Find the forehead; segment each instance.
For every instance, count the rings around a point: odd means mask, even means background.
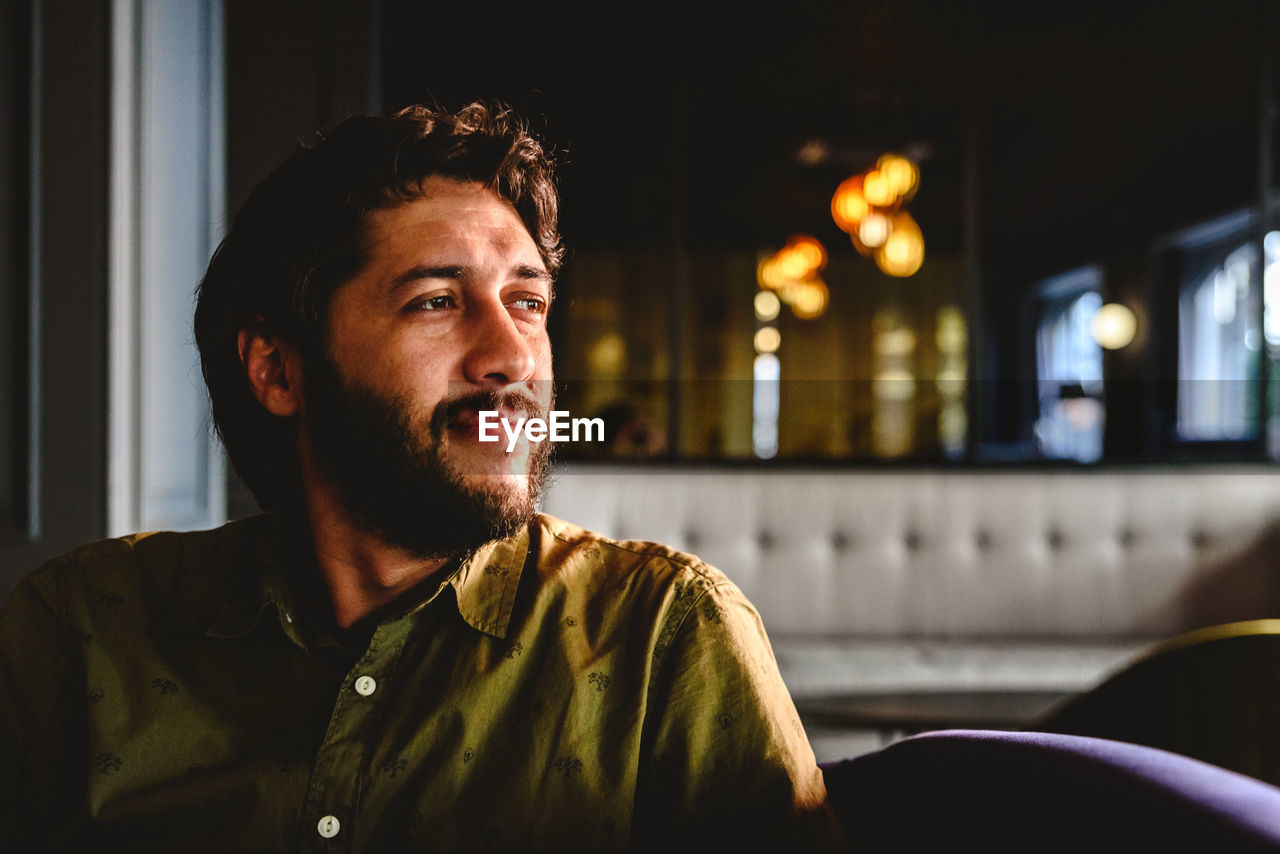
[[[369,212],[366,221],[366,240],[370,261],[391,260],[402,255],[431,250],[461,250],[519,256],[521,262],[542,265],[536,245],[513,206],[494,191],[478,183],[433,176],[423,182],[421,195],[409,201]]]

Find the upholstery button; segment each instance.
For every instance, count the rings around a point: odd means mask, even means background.
[[[920,548],[922,544],[922,538],[918,532],[913,530],[906,532],[903,536],[903,543],[906,549],[910,551],[914,551]]]
[[[1198,530],[1191,535],[1191,544],[1196,549],[1202,549],[1206,548],[1210,545],[1211,539],[1208,533],[1202,530]]]
[[[831,544],[833,549],[838,552],[848,550],[852,543],[850,536],[842,531],[835,531],[831,538]]]
[[[1120,531],[1117,536],[1117,540],[1121,546],[1127,548],[1131,547],[1136,543],[1137,537],[1134,531],[1128,527]]]
[[[1046,541],[1049,547],[1056,550],[1063,547],[1065,539],[1061,531],[1055,529],[1049,531],[1046,536]]]
[[[695,551],[697,549],[700,542],[700,538],[697,532],[693,530],[689,530],[684,533],[683,538],[686,548],[691,551]]]
[[[332,838],[337,835],[340,829],[340,822],[334,815],[326,815],[320,819],[317,825],[317,830],[320,836],[327,839]]]
[[[985,530],[979,530],[975,535],[974,541],[977,549],[981,551],[986,551],[990,549],[993,543],[993,538],[989,531]]]
[[[760,549],[767,550],[773,547],[774,540],[771,534],[762,530],[757,536],[757,543]]]
[[[375,692],[377,685],[376,680],[369,676],[361,676],[355,680],[354,687],[357,693],[363,696],[370,696]]]

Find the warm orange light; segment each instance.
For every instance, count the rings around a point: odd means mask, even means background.
[[[833,219],[839,228],[850,233],[856,229],[857,225],[869,212],[870,207],[862,191],[862,175],[855,175],[842,182],[837,188],[832,198],[831,211]]]
[[[787,279],[781,273],[776,255],[770,255],[760,261],[757,268],[757,280],[761,287],[771,290],[778,290],[786,285]]]
[[[776,261],[779,275],[786,280],[794,280],[804,275],[809,269],[806,260],[796,251],[792,247],[788,246],[779,251],[776,257]]]
[[[829,291],[824,282],[817,279],[797,283],[797,286],[790,295],[793,312],[798,319],[813,319],[818,317],[824,312],[829,300]]]
[[[824,267],[826,262],[826,252],[820,243],[812,237],[802,235],[793,238],[785,247],[776,254],[777,272],[784,280],[799,280]]]
[[[882,271],[889,275],[897,277],[909,277],[920,269],[924,258],[924,244],[923,237],[918,225],[906,212],[902,211],[894,215],[891,232],[875,255],[876,262]]]
[[[817,271],[825,267],[827,260],[826,250],[821,243],[814,238],[806,235],[800,235],[792,238],[789,244],[792,252],[804,262],[806,268],[805,273]]]
[[[914,162],[904,156],[893,154],[885,154],[877,160],[877,170],[882,176],[896,199],[904,201],[912,197],[918,185],[919,177],[919,171]]]
[[[757,279],[763,291],[755,296],[754,306],[757,318],[766,322],[776,318],[780,310],[779,300],[791,306],[797,317],[804,318],[816,317],[824,311],[829,297],[829,291],[817,273],[827,264],[827,252],[821,243],[810,235],[794,235],[784,247],[774,254],[761,258],[757,267]]]
[[[863,194],[867,202],[874,206],[885,207],[892,205],[897,200],[897,194],[885,175],[878,170],[873,170],[867,173],[863,181]]]

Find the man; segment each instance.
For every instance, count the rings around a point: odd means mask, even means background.
[[[535,511],[551,443],[479,442],[479,412],[495,411],[507,419],[548,415],[553,397],[546,319],[561,253],[552,165],[511,113],[477,104],[452,115],[415,107],[388,118],[350,118],[312,148],[301,148],[257,188],[213,259],[200,288],[195,328],[216,423],[233,463],[268,514],[205,532],[140,535],[83,547],[36,570],[16,588],[0,616],[0,804],[8,829],[34,846],[171,851],[384,851],[403,844],[442,850],[608,850],[728,842],[738,849],[818,845],[835,837],[822,780],[753,608],[723,575],[694,558],[654,544],[611,541]]]

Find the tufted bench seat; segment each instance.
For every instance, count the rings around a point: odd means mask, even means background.
[[[1091,686],[1155,640],[1206,623],[1280,615],[1280,533],[1280,472],[1265,466],[922,470],[700,467],[583,464],[559,465],[544,501],[545,511],[616,538],[656,540],[690,552],[725,571],[757,606],[773,641],[782,673],[802,710],[827,697],[986,692],[1068,694]]]

